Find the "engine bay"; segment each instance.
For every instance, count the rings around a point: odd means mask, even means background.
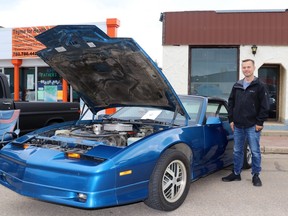
[[[107,123],[100,123],[84,124],[74,125],[67,127],[51,129],[41,133],[31,139],[26,143],[30,145],[39,147],[44,148],[54,149],[59,151],[68,152],[71,150],[74,152],[84,153],[84,152],[88,151],[98,145],[105,145],[124,148],[141,139],[154,133],[158,131],[163,130],[169,126],[165,125],[152,123],[151,124],[135,123],[129,123],[109,122]]]

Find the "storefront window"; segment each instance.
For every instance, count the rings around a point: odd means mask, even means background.
[[[191,48],[191,77],[190,90],[189,94],[194,94],[206,96],[212,96],[219,97],[227,99],[228,98],[233,85],[237,79],[238,69],[238,48]]]
[[[56,101],[62,101],[63,95],[62,83],[62,79],[58,73],[51,68],[47,67],[38,67],[38,71],[37,92],[37,97],[38,101],[47,101],[51,102]]]
[[[19,97],[24,101],[35,101],[35,67],[23,67],[25,68],[20,68],[20,88]]]
[[[19,99],[23,101],[41,101],[52,102],[63,101],[63,97],[62,78],[56,71],[49,67],[20,67],[19,76],[20,74],[19,85]],[[10,87],[11,97],[14,98],[14,68],[0,68],[0,72],[4,73],[7,76]],[[69,84],[68,96],[68,101],[80,101],[78,94],[74,91]]]
[[[2,72],[4,72],[4,73],[7,77],[9,85],[10,85],[10,91],[12,99],[14,96],[14,69],[12,68],[4,68]]]

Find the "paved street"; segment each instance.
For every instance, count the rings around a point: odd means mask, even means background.
[[[263,187],[256,187],[252,186],[251,179],[250,170],[242,172],[242,181],[225,183],[221,181],[221,177],[230,173],[231,167],[208,176],[197,181],[191,184],[190,191],[186,200],[180,208],[172,212],[163,212],[154,210],[149,208],[142,202],[124,206],[93,210],[85,210],[79,209],[47,203],[21,196],[1,186],[0,187],[1,200],[0,205],[0,216],[9,216],[13,215],[24,216],[80,216],[98,215],[97,216],[117,215],[138,216],[156,215],[181,216],[185,215],[202,216],[229,216],[233,215],[242,216],[269,216],[273,215],[282,216],[287,215],[288,209],[288,154],[263,154],[263,170],[261,176],[263,183]]]

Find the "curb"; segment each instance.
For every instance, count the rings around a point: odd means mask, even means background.
[[[272,136],[287,137],[288,139],[288,131],[275,131],[263,130],[261,134],[261,136]]]
[[[261,153],[266,154],[288,154],[288,147],[274,147],[262,146],[260,147]]]
[[[261,153],[266,154],[288,154],[288,129],[286,129],[286,125],[284,129],[282,126],[281,130],[267,130],[267,129],[262,131],[260,145]]]

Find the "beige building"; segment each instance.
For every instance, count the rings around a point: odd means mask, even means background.
[[[255,74],[264,82],[266,83],[270,94],[270,101],[271,105],[269,119],[266,125],[274,129],[284,130],[288,130],[288,29],[288,11],[187,11],[183,12],[165,12],[161,14],[161,20],[163,24],[163,33],[162,37],[163,51],[163,71],[178,94],[195,94],[228,98],[230,92],[234,82],[243,77],[241,70],[241,61],[249,57],[255,61],[257,70]]]

